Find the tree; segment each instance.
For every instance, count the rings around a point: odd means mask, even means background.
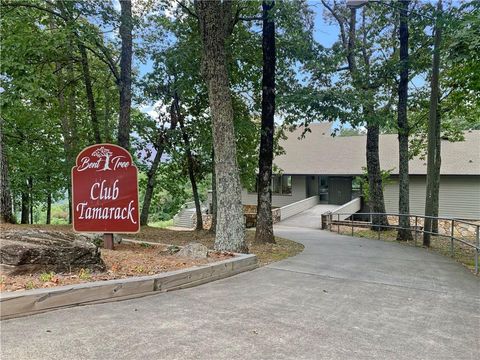
[[[217,198],[217,218],[215,244],[217,250],[244,252],[248,251],[244,236],[243,208],[242,210],[240,178],[238,170],[233,119],[234,119],[232,100],[230,92],[225,43],[234,26],[234,18],[232,14],[232,2],[224,1],[195,0],[195,7],[199,22],[203,48],[202,61],[202,72],[207,85],[212,122],[213,143],[215,154],[215,167]]]
[[[128,149],[130,145],[130,130],[131,94],[131,78],[132,56],[132,33],[133,25],[131,5],[131,0],[120,0],[121,9],[120,26],[121,45],[120,68],[120,76],[119,80],[120,96],[118,131],[118,136],[117,141],[119,145],[126,149]]]
[[[178,93],[175,90],[172,106],[172,113],[175,117],[176,121],[178,121],[182,136],[185,148],[185,153],[187,161],[188,172],[192,190],[196,212],[196,230],[203,230],[203,222],[201,206],[198,191],[197,182],[195,176],[195,170],[194,161],[191,149],[190,140],[189,135],[185,127],[184,115],[181,112]]]
[[[352,103],[353,109],[357,111],[361,108],[361,121],[365,123],[367,131],[366,148],[366,159],[370,199],[369,203],[370,211],[375,214],[372,218],[372,229],[378,231],[385,230],[389,220],[385,214],[385,206],[382,187],[381,169],[379,155],[379,141],[380,127],[384,118],[377,109],[382,89],[388,90],[391,79],[379,76],[389,65],[389,59],[379,61],[378,53],[372,50],[373,37],[375,34],[382,35],[383,30],[382,25],[387,27],[388,21],[386,16],[379,17],[371,12],[368,5],[363,7],[361,16],[360,39],[357,39],[357,10],[355,6],[350,7],[348,15],[334,3],[333,7],[323,0],[323,4],[338,24],[340,31],[340,44],[346,64],[341,70],[347,70],[350,75],[349,87],[355,91],[356,97],[360,99],[359,103]],[[388,110],[389,102],[383,107]]]
[[[150,133],[154,133],[153,138],[149,140],[153,145],[156,152],[154,157],[146,173],[147,177],[147,180],[140,219],[140,225],[148,225],[148,221],[151,204],[155,189],[157,172],[161,161],[161,159],[168,142],[169,135],[176,127],[177,123],[173,114],[173,110],[172,109],[169,119],[161,113],[159,114],[158,125],[153,124],[148,120],[149,124],[145,124],[144,122],[135,122],[137,132],[141,137],[148,128],[155,129]],[[167,121],[170,120],[170,126],[167,130]],[[149,138],[151,135],[147,135]]]
[[[442,20],[441,16],[442,10],[442,0],[439,0],[437,4],[437,13],[434,31],[434,44],[431,81],[430,104],[428,135],[427,172],[427,186],[426,191],[425,214],[423,245],[429,247],[432,229],[432,216],[438,215],[438,196],[440,176],[440,122],[439,101],[440,91],[439,87],[440,57],[440,49],[442,38]]]
[[[10,187],[8,167],[7,157],[6,153],[3,130],[3,119],[0,115],[0,189],[0,223],[15,223],[15,221],[12,210],[12,203]]]
[[[409,0],[401,0],[399,35],[400,49],[400,80],[398,86],[398,97],[397,118],[399,149],[399,214],[409,214],[409,154],[408,150],[409,138],[409,127],[407,113],[409,70],[408,37],[409,39],[408,26],[408,12]],[[407,216],[400,216],[399,223],[400,228],[397,233],[397,240],[412,240],[412,235],[410,228],[410,218]]]
[[[275,22],[272,9],[275,5],[275,1],[268,1],[264,0],[262,3],[263,33],[262,40],[263,62],[262,95],[262,110],[260,134],[259,169],[257,191],[258,191],[257,214],[255,241],[258,243],[275,243],[273,232],[272,205],[272,194],[271,187],[274,141],[275,90],[275,76],[276,60],[275,37]]]

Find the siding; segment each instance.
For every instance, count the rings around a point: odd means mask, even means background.
[[[441,176],[439,195],[439,217],[451,217],[463,219],[480,219],[480,176]],[[426,189],[426,176],[410,176],[410,214],[424,215]],[[386,185],[384,192],[386,211],[392,213],[398,213],[398,178],[394,178],[391,183]]]
[[[290,204],[304,199],[307,197],[306,190],[306,180],[305,176],[292,176],[292,195],[272,195],[272,206],[277,207],[282,207]],[[246,189],[242,189],[242,204],[247,205],[257,205],[258,198],[256,193],[248,193]]]

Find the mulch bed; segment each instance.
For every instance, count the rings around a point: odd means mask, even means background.
[[[123,243],[115,246],[115,251],[102,249],[101,253],[108,270],[105,272],[97,273],[82,269],[66,273],[50,273],[50,272],[11,276],[4,275],[0,276],[0,291],[15,291],[50,287],[96,281],[124,278],[134,276],[151,275],[163,272],[177,270],[227,259],[234,255],[230,253],[219,253],[211,250],[207,259],[196,260],[188,258],[181,258],[170,254],[167,249],[169,245],[184,246],[193,242],[200,243],[213,250],[215,234],[207,231],[176,231],[145,226],[136,234],[125,234],[123,238],[154,243],[159,243],[155,245]],[[304,246],[288,239],[276,238],[276,244],[255,244],[254,239],[255,231],[246,231],[246,239],[249,251],[257,256],[259,266],[261,266],[293,256],[303,251]],[[0,231],[7,229],[21,229],[27,228],[71,232],[73,228],[69,225],[12,225],[0,224]]]
[[[129,277],[150,275],[193,267],[223,260],[233,257],[232,253],[209,252],[209,256],[204,259],[194,259],[175,256],[169,253],[166,245],[159,245],[137,244],[127,243],[116,245],[114,250],[101,249],[101,255],[107,267],[107,272],[92,272],[87,269],[81,269],[66,273],[59,273],[47,272],[22,275],[2,275],[0,283],[0,291],[13,291],[26,290],[38,288],[48,288],[58,286],[125,278]]]

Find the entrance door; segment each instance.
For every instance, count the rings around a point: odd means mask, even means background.
[[[329,198],[329,204],[343,205],[351,200],[352,194],[352,177],[329,177],[329,184],[328,188]]]

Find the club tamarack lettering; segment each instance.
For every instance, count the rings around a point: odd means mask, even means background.
[[[88,206],[88,201],[81,202],[77,204],[76,210],[80,212],[79,219],[90,219],[113,220],[111,219],[120,220],[130,220],[133,224],[137,223],[133,215],[135,208],[133,200],[129,202],[128,207],[94,207]],[[116,180],[111,187],[106,185],[106,180],[102,180],[101,182],[94,182],[91,187],[90,192],[90,200],[116,200],[119,195],[119,189],[118,184],[119,180]]]

